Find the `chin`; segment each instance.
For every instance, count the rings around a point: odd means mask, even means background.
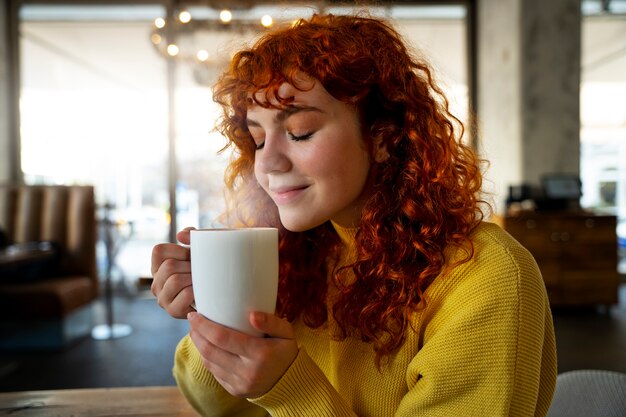
[[[282,224],[284,228],[291,232],[304,232],[313,229],[318,226],[326,222],[328,219],[301,218],[303,217],[298,215],[298,218],[293,218],[292,216],[288,216],[280,215],[280,219]]]

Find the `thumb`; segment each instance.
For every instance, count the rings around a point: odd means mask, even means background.
[[[179,242],[185,245],[189,245],[190,243],[190,231],[196,229],[193,227],[187,227],[177,232],[177,233],[176,237]]]
[[[295,337],[292,325],[287,320],[278,318],[276,315],[257,311],[250,313],[250,322],[253,327],[259,331],[266,334],[270,337],[274,338],[289,339],[294,339]]]

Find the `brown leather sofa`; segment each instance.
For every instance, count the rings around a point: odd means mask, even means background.
[[[98,296],[98,283],[96,261],[96,231],[94,187],[90,186],[28,186],[0,185],[0,229],[4,233],[7,246],[0,250],[0,349],[23,349],[58,348],[90,333],[92,325],[91,303]],[[41,258],[51,253],[55,256],[43,263]]]

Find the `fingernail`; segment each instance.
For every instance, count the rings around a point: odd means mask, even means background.
[[[196,317],[196,313],[192,312],[189,312],[187,315],[187,320],[190,321],[194,320]]]
[[[253,312],[253,317],[256,323],[260,324],[264,324],[266,322],[267,318],[265,313],[261,312]]]

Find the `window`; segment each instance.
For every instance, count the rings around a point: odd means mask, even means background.
[[[171,227],[212,227],[223,206],[223,174],[229,155],[216,153],[226,142],[213,128],[219,110],[212,101],[210,86],[224,64],[206,65],[196,59],[168,58],[155,47],[155,18],[167,16],[165,8],[157,5],[25,5],[20,8],[20,53],[21,87],[20,91],[22,168],[26,183],[65,184],[79,183],[95,185],[99,207],[110,206],[117,233],[114,278],[131,280],[150,275],[150,252],[154,244],[168,240]],[[468,99],[465,7],[456,5],[439,6],[394,6],[370,8],[372,14],[391,18],[409,42],[433,64],[436,77],[450,100],[452,113],[462,120],[467,119]],[[218,52],[228,57],[230,46],[251,41],[251,35],[227,34],[200,30],[181,40],[180,49],[209,50],[212,57]],[[264,5],[238,11],[234,18],[258,19],[267,13],[279,21],[310,16],[318,7],[301,5],[292,7]],[[188,8],[195,20],[218,18],[219,11],[200,6]],[[176,201],[176,221],[172,223],[170,205],[172,191]],[[334,13],[353,12],[352,8],[332,7],[327,10]],[[104,269],[105,251],[99,242],[99,264]],[[176,177],[169,177],[171,166]]]
[[[615,10],[604,11],[599,8],[591,8],[601,2],[583,2],[581,90],[580,106],[581,112],[581,177],[583,185],[582,206],[618,216],[618,237],[620,245],[621,260],[619,268],[621,273],[626,273],[626,13],[626,7],[619,13]],[[613,7],[626,6],[626,2],[612,2]]]
[[[19,42],[21,78],[20,100],[22,167],[25,182],[29,184],[94,184],[98,207],[110,206],[115,225],[117,253],[115,276],[139,276],[149,274],[150,251],[154,243],[166,240],[168,235],[167,132],[167,96],[165,63],[148,42],[151,22],[164,12],[163,7],[145,6],[48,6],[24,5],[20,11],[20,37]],[[99,268],[104,268],[104,250],[101,242],[98,247]]]

